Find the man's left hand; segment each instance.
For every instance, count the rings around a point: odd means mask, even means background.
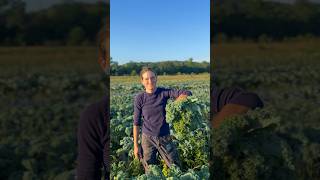
[[[185,100],[186,99],[188,95],[182,94],[181,95],[180,94],[178,98],[176,98],[176,102],[177,101]]]

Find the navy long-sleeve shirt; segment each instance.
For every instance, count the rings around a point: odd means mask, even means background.
[[[179,90],[167,89],[158,87],[155,92],[151,93],[144,92],[139,94],[135,97],[134,104],[134,120],[133,124],[137,126],[142,126],[142,133],[144,133],[148,135],[160,137],[161,136],[165,136],[170,134],[169,125],[166,121],[166,113],[165,109],[167,102],[168,98],[177,98],[182,94],[189,95],[193,94],[189,91],[183,90]],[[143,117],[144,120],[142,125],[141,118]]]
[[[80,120],[78,126],[77,136],[78,144],[78,153],[76,171],[76,180],[101,180],[101,168],[103,164],[105,172],[105,179],[109,179],[110,170],[109,166],[110,160],[109,156],[110,154],[110,148],[109,121],[107,105],[108,97],[104,97],[102,101],[96,103],[89,106],[81,113]]]
[[[262,101],[258,95],[254,93],[248,92],[238,87],[232,87],[230,88],[222,88],[224,89],[213,88],[211,95],[211,103],[212,101],[211,107],[212,105],[211,110],[215,113],[219,112],[226,104],[234,104],[246,106],[252,109],[259,107],[262,108],[264,105]]]

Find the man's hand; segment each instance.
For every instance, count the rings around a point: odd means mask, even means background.
[[[134,145],[134,154],[135,158],[139,160],[139,149],[138,145]]]
[[[246,106],[234,104],[226,104],[221,110],[213,119],[211,123],[213,128],[218,128],[222,122],[225,118],[229,117],[246,113],[250,108]]]
[[[139,146],[138,142],[139,136],[139,132],[140,126],[133,126],[133,131],[134,147],[134,154],[135,158],[139,159]]]
[[[176,102],[177,101],[185,100],[186,99],[188,95],[184,94],[180,94],[182,95],[178,95],[180,96],[176,98]]]

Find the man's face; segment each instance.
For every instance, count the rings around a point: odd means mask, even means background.
[[[142,77],[141,82],[145,88],[146,90],[146,92],[151,93],[156,89],[156,85],[157,79],[155,75],[152,71],[147,71],[143,73]]]

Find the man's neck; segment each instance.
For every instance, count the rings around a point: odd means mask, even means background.
[[[150,90],[146,90],[146,92],[150,94],[155,92],[157,88]]]

